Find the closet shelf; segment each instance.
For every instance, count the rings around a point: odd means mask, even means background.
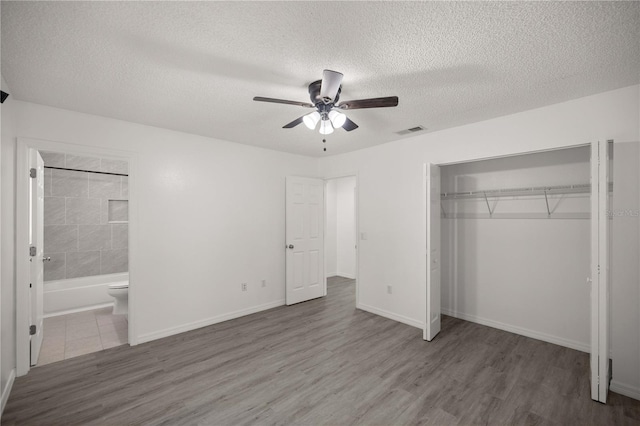
[[[536,187],[514,188],[487,190],[479,190],[467,192],[441,193],[441,200],[462,199],[477,199],[504,197],[528,196],[564,194],[577,194],[590,193],[591,189],[591,184],[578,184],[574,185],[565,185]],[[610,192],[612,189],[612,184],[610,183]]]

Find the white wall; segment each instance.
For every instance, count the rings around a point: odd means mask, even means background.
[[[14,303],[15,291],[15,254],[13,249],[14,235],[14,213],[11,207],[14,200],[13,168],[12,163],[15,157],[15,152],[14,148],[16,132],[15,119],[15,108],[16,102],[10,95],[1,106],[1,152],[0,159],[1,163],[0,238],[0,264],[0,287],[1,321],[0,380],[1,384],[0,389],[3,393],[3,403],[8,394],[11,384],[15,366],[15,307]],[[2,77],[2,90],[11,93]]]
[[[135,333],[139,341],[154,339],[253,311],[281,304],[284,300],[284,220],[285,175],[315,175],[317,162],[312,159],[146,126],[22,102],[15,101],[18,136],[89,146],[126,150],[137,153],[138,158],[135,175],[130,182],[132,198],[137,196],[138,211],[131,214],[138,217],[135,232],[138,246],[131,248],[131,287],[135,287]],[[3,186],[13,189],[15,164],[12,144],[3,142]],[[11,191],[3,191],[3,229],[13,229],[12,217],[14,207]],[[239,285],[248,282],[248,292],[242,292]],[[259,286],[262,279],[267,279],[266,289]],[[7,250],[11,255],[12,244]]]
[[[417,326],[424,324],[426,269],[424,251],[426,245],[423,163],[450,163],[588,143],[595,140],[613,139],[617,142],[639,142],[639,86],[633,86],[600,94],[486,121],[432,133],[418,135],[399,141],[356,152],[320,159],[320,170],[323,176],[334,176],[357,171],[359,178],[359,221],[360,233],[367,233],[367,240],[359,241],[359,307]],[[615,316],[612,326],[631,341],[639,339],[638,324],[633,322],[635,314],[627,310]],[[619,358],[613,372],[615,381],[636,377],[640,362],[631,363]],[[640,382],[634,381],[628,385],[640,391]],[[614,342],[613,352],[627,352],[626,348],[618,348]],[[385,286],[393,284],[393,294],[387,294]],[[618,291],[618,283],[613,282],[612,292]]]
[[[327,182],[327,233],[325,242],[326,246],[326,259],[327,276],[337,275],[349,278],[355,278],[356,253],[355,246],[355,192],[356,180],[355,176],[332,179]]]
[[[355,194],[356,178],[353,176],[337,179],[337,192],[336,196],[337,212],[337,275],[345,277],[355,279],[356,256],[355,243]]]
[[[337,191],[337,180],[331,179],[326,182],[326,224],[325,247],[325,260],[326,276],[329,277],[337,275]]]
[[[544,196],[522,197],[488,198],[495,216],[490,219],[485,199],[443,200],[447,216],[442,221],[442,305],[443,313],[588,352],[590,348],[590,290],[585,278],[590,275],[590,222],[587,218],[590,210],[589,193],[547,197],[553,218],[547,219],[547,204]],[[583,147],[441,167],[443,192],[454,192],[578,184],[589,184],[590,149]],[[467,215],[459,217],[462,210]]]

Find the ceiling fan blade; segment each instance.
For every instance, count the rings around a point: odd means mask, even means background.
[[[398,96],[392,96],[390,97],[386,97],[366,99],[347,101],[341,103],[337,107],[341,109],[347,110],[358,109],[371,108],[390,107],[394,107],[398,105]]]
[[[351,120],[348,118],[346,118],[346,120],[342,127],[347,131],[351,131],[357,129],[359,126]]]
[[[320,98],[334,100],[337,94],[341,84],[343,78],[343,74],[335,71],[329,70],[324,70],[323,75],[320,92]]]
[[[303,117],[305,116],[302,116],[291,122],[283,126],[283,128],[292,128],[302,123],[303,121]]]
[[[304,102],[293,101],[287,100],[277,99],[257,96],[252,99],[255,101],[274,103],[285,104],[305,107],[308,108],[313,108],[316,107],[312,104]]]

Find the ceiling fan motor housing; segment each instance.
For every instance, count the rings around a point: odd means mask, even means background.
[[[308,85],[308,89],[310,97],[311,102],[319,108],[318,104],[326,105],[330,104],[332,106],[338,102],[341,91],[341,86],[339,87],[337,92],[333,100],[329,99],[324,99],[320,96],[322,80],[317,80]]]

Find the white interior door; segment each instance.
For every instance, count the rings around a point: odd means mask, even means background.
[[[602,141],[592,143],[591,150],[591,295],[591,396],[593,400],[606,403],[609,385],[609,288],[609,217],[608,213],[609,205],[609,183],[610,179],[609,160],[609,146],[611,142]]]
[[[427,178],[427,183],[426,188],[427,192],[426,197],[427,204],[426,209],[426,227],[427,235],[426,239],[427,245],[426,250],[427,264],[426,318],[423,339],[430,341],[438,334],[441,328],[441,279],[440,258],[441,254],[440,243],[441,232],[440,215],[440,170],[439,166],[431,164],[427,164],[426,172]]]
[[[286,304],[289,305],[324,296],[324,181],[320,179],[296,177],[286,177]]]
[[[44,223],[44,161],[37,150],[31,149],[29,159],[31,177],[30,182],[29,215],[30,273],[29,271],[30,299],[30,366],[36,366],[43,338],[43,268],[44,254],[43,245]]]

